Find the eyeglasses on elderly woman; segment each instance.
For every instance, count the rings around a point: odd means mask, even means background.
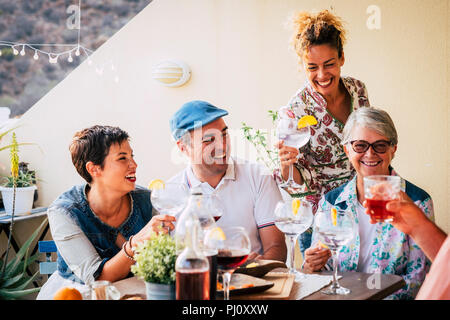
[[[384,154],[392,144],[392,142],[391,141],[383,140],[378,140],[372,143],[370,143],[364,140],[354,140],[349,142],[352,146],[353,150],[357,153],[364,153],[370,148],[368,147],[372,147],[373,151],[380,154]]]

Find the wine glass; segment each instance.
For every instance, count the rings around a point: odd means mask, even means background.
[[[331,250],[333,261],[333,281],[330,287],[321,291],[322,293],[332,295],[345,295],[350,293],[349,289],[340,286],[337,279],[338,263],[338,254],[342,247],[350,243],[355,237],[357,232],[355,220],[352,212],[338,209],[336,208],[332,208],[327,210],[318,210],[314,217],[314,225],[313,229],[314,234],[320,242]]]
[[[231,276],[235,269],[242,265],[246,261],[251,250],[251,243],[246,230],[242,227],[226,227],[222,228],[216,227],[216,234],[218,234],[216,243],[218,248],[217,265],[218,273],[222,276],[222,280],[224,296],[224,300],[229,300],[229,288]]]
[[[162,188],[153,189],[151,193],[151,202],[154,208],[161,214],[165,214],[177,217],[182,211],[186,205],[189,197],[189,191],[185,184],[181,183],[171,182],[166,182]]]
[[[291,198],[293,199],[283,200],[278,202],[275,209],[275,217],[276,215],[275,223],[276,227],[283,232],[288,239],[290,258],[288,262],[289,273],[294,275],[296,281],[304,279],[305,275],[295,269],[294,263],[295,249],[295,243],[299,236],[301,234],[307,230],[312,224],[313,220],[312,205],[307,201],[296,198]]]
[[[302,147],[307,144],[311,136],[311,131],[309,125],[299,129],[297,127],[298,120],[295,118],[286,118],[284,117],[279,119],[276,131],[277,131],[277,137],[285,143],[283,145],[293,147],[298,149]],[[296,183],[293,178],[293,166],[292,163],[289,167],[289,175],[288,180],[280,185],[283,188],[287,188],[295,190],[301,188],[302,186]],[[299,156],[297,154],[297,159]]]
[[[222,202],[218,196],[214,193],[210,193],[212,194],[203,194],[202,205],[205,210],[208,214],[212,216],[216,223],[220,218],[221,218],[225,211],[224,206]],[[200,217],[199,218],[201,221]]]

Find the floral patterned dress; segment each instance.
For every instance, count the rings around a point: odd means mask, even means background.
[[[326,100],[317,92],[313,88],[307,80],[305,86],[296,93],[287,106],[279,110],[279,118],[284,116],[300,118],[306,115],[313,115],[317,120],[317,125],[312,126],[311,138],[308,144],[300,149],[300,156],[298,162],[294,165],[299,171],[305,182],[305,191],[306,199],[314,204],[314,213],[323,194],[349,181],[354,175],[354,171],[345,153],[341,144],[344,124],[337,120],[328,112]],[[341,80],[351,97],[351,111],[355,110],[360,107],[369,107],[370,105],[366,88],[363,82],[350,77],[342,77]],[[283,181],[279,168],[274,173],[275,179],[279,182]]]
[[[403,288],[386,298],[390,300],[407,299],[414,299],[420,288],[431,265],[424,253],[411,237],[395,228],[389,223],[377,223],[371,226],[375,229],[374,237],[371,242],[371,255],[367,267],[368,273],[396,274],[402,276],[406,284]],[[355,218],[356,223],[359,227],[358,215],[356,209],[357,204],[356,175],[352,180],[338,188],[326,194],[319,203],[319,207],[323,210],[330,210],[332,206],[351,211]],[[360,233],[352,242],[340,250],[338,258],[338,269],[340,272],[357,271],[360,252]],[[434,220],[433,202],[428,193],[402,178],[402,189],[426,215],[430,220]],[[309,240],[307,235],[301,238],[301,247],[316,247],[317,238],[314,232]],[[332,270],[332,259],[329,259],[326,269]],[[398,174],[391,168],[391,176]]]

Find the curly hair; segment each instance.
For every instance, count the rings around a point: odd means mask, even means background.
[[[109,152],[110,146],[115,143],[121,144],[124,141],[128,141],[129,137],[128,133],[118,127],[95,125],[77,132],[76,132],[70,145],[69,150],[71,154],[73,164],[81,177],[85,179],[88,183],[92,183],[92,178],[86,168],[86,164],[90,161],[97,165],[100,165],[103,169],[104,161]]]
[[[346,39],[346,32],[343,26],[343,20],[337,16],[331,13],[327,10],[323,10],[316,14],[308,12],[299,12],[294,15],[292,21],[294,28],[294,33],[291,42],[301,62],[302,62],[304,53],[312,46],[315,45],[327,44],[334,48],[338,51],[338,56],[342,58],[343,49]]]

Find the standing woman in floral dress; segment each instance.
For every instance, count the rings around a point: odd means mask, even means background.
[[[349,181],[355,174],[341,144],[342,132],[345,124],[350,113],[358,108],[370,106],[367,91],[363,82],[350,77],[341,76],[341,69],[345,61],[343,48],[346,38],[342,20],[327,10],[315,14],[304,12],[299,12],[293,17],[294,31],[292,43],[305,72],[307,80],[291,99],[286,107],[281,108],[278,112],[278,117],[294,117],[298,119],[306,115],[313,115],[317,120],[317,124],[311,127],[311,138],[308,144],[299,149],[285,146],[281,140],[278,144],[281,167],[275,174],[278,181],[287,181],[289,174],[289,166],[294,164],[294,181],[300,185],[305,184],[307,200],[313,203],[315,213],[319,201],[323,194]],[[309,247],[311,233],[304,233],[300,242],[300,248],[302,252]]]

